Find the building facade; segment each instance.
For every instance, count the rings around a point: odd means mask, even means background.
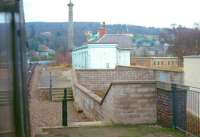
[[[78,48],[74,49],[72,53],[72,63],[74,68],[77,69],[114,69],[117,65],[128,66],[130,65],[130,53],[131,51],[127,49],[121,49],[117,48],[120,46],[117,44],[88,44]]]
[[[114,69],[117,65],[126,66],[130,66],[130,58],[132,47],[132,35],[128,34],[107,34],[102,33],[102,36],[98,39],[90,43],[78,48],[74,49],[72,53],[72,63],[74,68],[77,69]],[[106,33],[107,31],[105,25],[104,28],[104,32]]]
[[[200,88],[200,56],[185,56],[184,59],[184,84],[192,87],[196,87]]]
[[[174,68],[178,67],[178,58],[176,57],[135,57],[131,58],[131,65],[136,66],[140,66],[154,68]]]

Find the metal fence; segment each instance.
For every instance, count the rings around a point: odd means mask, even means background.
[[[200,135],[200,89],[198,89],[190,88],[187,92],[187,114],[186,112],[187,118],[187,132],[192,135],[198,136],[199,137]]]
[[[158,99],[159,103],[165,102],[164,103],[164,105],[162,105],[158,104],[159,107],[164,107],[166,108],[162,108],[163,113],[165,113],[164,117],[169,116],[169,120],[171,117],[171,121],[170,126],[171,126],[182,131],[188,135],[194,137],[200,137],[200,89],[187,86],[180,85],[174,84],[166,84],[169,85],[168,88],[158,87]],[[162,117],[159,111],[158,116],[159,120],[160,120],[164,123],[166,123],[166,121],[162,119]]]

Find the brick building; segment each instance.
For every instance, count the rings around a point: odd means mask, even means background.
[[[135,57],[131,59],[131,65],[136,66],[140,66],[152,68],[174,68],[178,67],[178,58],[176,57]]]

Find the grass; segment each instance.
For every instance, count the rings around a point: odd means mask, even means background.
[[[176,130],[167,128],[163,128],[159,126],[155,125],[134,125],[136,126],[128,125],[117,125],[113,126],[95,127],[89,127],[71,128],[53,129],[46,130],[50,133],[49,134],[48,137],[57,137],[55,136],[64,137],[107,137],[184,137],[186,136],[182,133]]]

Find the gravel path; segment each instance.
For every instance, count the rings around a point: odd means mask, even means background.
[[[38,89],[38,85],[41,74],[41,68],[39,67],[38,66],[35,70],[31,83],[30,97],[29,101],[30,105],[30,111],[31,129],[31,136],[34,137],[36,133],[40,132],[40,128],[43,127],[50,127],[61,126],[62,114],[62,109],[61,104],[60,102],[56,103],[54,102],[50,102],[46,99],[48,98],[47,95],[48,95],[47,91],[41,91]]]
[[[62,103],[60,102],[52,102],[48,101],[48,90],[42,90],[38,88],[41,87],[47,87],[49,80],[49,74],[48,70],[44,71],[42,67],[38,66],[35,70],[31,81],[30,100],[29,98],[30,109],[31,129],[31,136],[34,137],[38,133],[40,133],[41,128],[44,127],[52,127],[61,126],[62,124]],[[62,70],[58,69],[57,71],[55,70],[51,70],[52,73],[56,80],[55,80],[56,85],[60,88],[60,87],[64,87],[64,85],[71,85],[71,71]],[[75,109],[73,103],[72,101],[68,102],[68,120],[69,124],[73,122],[80,122],[91,121],[82,113],[78,113]],[[70,83],[67,82],[69,81]]]

